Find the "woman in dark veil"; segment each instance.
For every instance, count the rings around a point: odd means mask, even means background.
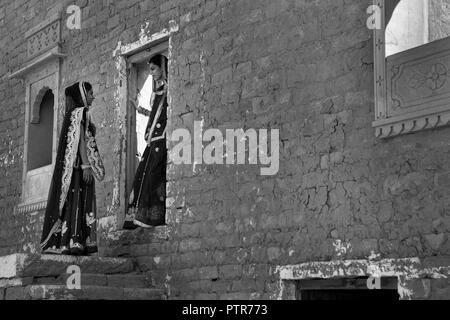
[[[166,144],[167,102],[167,91],[168,87],[167,68],[168,61],[165,56],[158,54],[151,58],[149,62],[150,73],[153,77],[153,91],[150,103],[151,111],[138,106],[135,101],[131,101],[139,113],[149,116],[149,120],[146,129],[145,138],[147,145],[136,172],[131,193],[129,199],[128,211],[125,220],[124,229],[134,229],[138,227],[149,228],[165,224],[166,176],[167,153]]]
[[[53,254],[64,254],[83,255],[97,252],[96,237],[96,213],[95,180],[103,180],[105,172],[97,147],[95,137],[96,131],[94,125],[91,121],[89,109],[94,99],[92,87],[88,82],[74,84],[66,89],[66,112],[62,126],[59,142],[55,166],[49,193],[41,242],[42,253]]]

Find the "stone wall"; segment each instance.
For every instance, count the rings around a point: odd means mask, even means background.
[[[274,176],[260,176],[258,166],[169,166],[168,226],[152,231],[121,232],[112,230],[103,231],[101,237],[102,255],[135,255],[141,271],[149,273],[168,290],[169,298],[275,298],[279,285],[275,266],[336,259],[424,257],[449,254],[450,213],[449,206],[450,174],[448,128],[417,133],[382,141],[375,138],[371,124],[374,118],[372,33],[366,27],[366,10],[372,1],[346,0],[305,1],[301,0],[234,0],[154,1],[123,0],[119,1],[78,1],[83,9],[82,31],[63,28],[63,51],[69,55],[62,64],[62,86],[83,78],[92,83],[97,98],[93,116],[98,126],[100,148],[105,160],[107,178],[97,186],[99,217],[116,215],[114,199],[122,189],[116,183],[123,159],[119,157],[125,144],[117,129],[119,112],[115,109],[118,73],[112,56],[118,45],[138,41],[143,34],[150,35],[167,28],[172,19],[180,29],[172,35],[170,78],[171,97],[170,132],[180,127],[192,130],[194,121],[203,120],[204,128],[257,128],[280,129],[280,172]],[[52,12],[64,8],[72,1],[3,1],[0,5],[0,77],[0,133],[0,235],[0,254],[34,248],[40,233],[37,223],[30,224],[30,217],[39,222],[42,214],[21,216],[13,213],[19,200],[22,166],[24,119],[23,85],[17,80],[8,80],[8,73],[18,69],[25,56],[24,33]]]

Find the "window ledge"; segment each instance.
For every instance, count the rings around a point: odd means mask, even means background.
[[[42,200],[33,201],[25,202],[27,203],[22,203],[17,206],[17,212],[20,214],[26,214],[45,210],[47,206],[47,200],[40,199]]]
[[[373,126],[376,130],[376,138],[388,138],[400,135],[407,134],[423,130],[432,129],[445,126],[450,123],[450,109],[447,105],[433,110],[424,110],[413,113],[401,115],[384,119],[377,120],[373,122]]]
[[[152,235],[154,239],[161,240],[168,240],[173,231],[173,226],[169,225],[160,226],[152,228],[146,229],[140,228],[133,230],[126,230],[122,228],[123,220],[119,219],[118,215],[109,215],[98,219],[98,232],[103,235],[109,240],[117,240],[121,239],[126,236],[137,232],[143,232],[148,233]]]
[[[67,55],[60,52],[60,47],[58,46],[51,50],[35,59],[26,65],[26,66],[19,70],[13,73],[8,77],[11,79],[18,78],[22,78],[33,70],[49,61],[53,60],[54,59],[61,59],[67,56]]]
[[[153,238],[157,240],[169,240],[170,238],[170,234],[171,230],[170,226],[166,225],[162,226],[159,226],[147,229],[143,228],[139,229],[147,233],[152,234]],[[137,232],[134,230],[126,230],[122,229],[118,232],[121,232],[125,234],[130,233]]]

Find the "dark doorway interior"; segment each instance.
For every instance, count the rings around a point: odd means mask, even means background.
[[[379,284],[378,289],[369,289],[367,283],[368,278],[357,278],[335,279],[325,280],[321,279],[315,280],[304,280],[298,281],[297,288],[297,298],[301,300],[340,300],[371,301],[375,300],[392,301],[399,300],[397,285],[398,278],[386,278],[381,278]]]
[[[391,301],[399,300],[399,296],[397,290],[302,290],[301,295],[301,300],[339,300],[372,301],[374,300]]]

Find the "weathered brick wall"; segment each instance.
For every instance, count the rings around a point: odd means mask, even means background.
[[[22,218],[14,214],[14,207],[19,201],[21,190],[22,168],[24,125],[24,111],[23,88],[18,82],[12,82],[8,80],[7,73],[12,66],[17,66],[20,58],[23,58],[23,51],[20,47],[20,39],[11,35],[8,31],[13,30],[24,32],[26,31],[17,17],[17,8],[14,2],[1,1],[0,6],[0,78],[0,99],[1,103],[0,112],[0,206],[0,255],[19,249]]]
[[[111,214],[112,199],[116,189],[113,173],[120,167],[117,146],[122,146],[116,125],[115,97],[117,72],[112,55],[120,40],[124,44],[137,41],[141,32],[153,34],[167,27],[172,18],[180,26],[172,39],[170,128],[193,128],[193,120],[204,120],[204,128],[258,128],[281,129],[280,172],[274,177],[261,177],[257,166],[169,166],[169,226],[155,232],[142,230],[104,235],[101,242],[105,255],[136,255],[141,270],[152,274],[156,282],[167,287],[171,298],[272,298],[280,282],[274,273],[276,266],[312,261],[365,258],[373,254],[386,258],[444,255],[449,253],[450,203],[447,195],[450,189],[448,128],[413,134],[383,141],[375,139],[371,123],[374,119],[372,35],[366,27],[366,10],[371,1],[345,0],[306,1],[300,0],[254,0],[122,1],[89,1],[83,9],[83,30],[77,31],[63,30],[63,49],[68,55],[62,66],[62,85],[84,78],[93,83],[97,98],[93,116],[98,124],[100,149],[105,158],[107,177],[97,188],[100,216]],[[56,1],[3,1],[0,7],[0,47],[3,53],[0,67],[1,135],[1,200],[0,254],[14,250],[26,239],[21,230],[28,218],[13,216],[13,207],[18,201],[22,163],[24,102],[22,85],[16,80],[7,80],[7,72],[18,68],[24,57],[23,34],[41,20]]]

